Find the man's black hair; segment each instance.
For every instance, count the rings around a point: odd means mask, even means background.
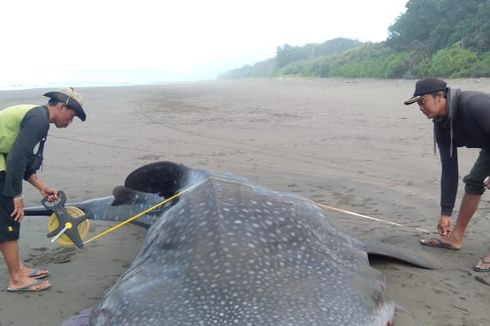
[[[447,87],[443,92],[442,90],[443,94],[443,97],[446,98],[447,98],[447,91],[448,93]],[[436,92],[430,93],[430,95],[432,95],[434,97],[440,92],[442,91],[438,91]]]
[[[48,105],[54,106],[58,104],[59,103],[64,103],[64,102],[54,98],[50,98],[48,101]]]

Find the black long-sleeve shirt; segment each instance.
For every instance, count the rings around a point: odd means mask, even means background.
[[[49,129],[49,114],[46,106],[38,106],[28,111],[20,123],[20,131],[15,141],[11,151],[7,155],[6,160],[7,166],[4,187],[2,192],[3,196],[12,197],[19,196],[22,192],[22,183],[28,162],[32,159],[34,147],[46,136]]]
[[[451,215],[454,207],[458,184],[458,162],[457,147],[480,148],[490,148],[490,94],[472,91],[460,91],[457,89],[449,89],[448,98],[448,104],[449,115],[445,118],[438,118],[434,119],[434,132],[436,141],[440,152],[442,169],[441,182],[441,215]],[[451,122],[453,133],[452,138],[451,136]]]

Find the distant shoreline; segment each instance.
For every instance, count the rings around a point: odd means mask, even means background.
[[[55,83],[37,84],[19,84],[15,83],[9,84],[0,84],[0,91],[14,91],[18,90],[41,89],[47,88],[70,87],[107,87],[130,86],[142,86],[159,85],[169,83],[175,83],[173,82],[156,82],[142,83],[120,82],[81,82],[67,82],[65,83],[59,82]]]
[[[359,78],[337,77],[316,77],[294,76],[282,76],[278,77],[256,77],[232,79],[220,78],[214,79],[179,81],[180,80],[172,81],[140,82],[61,82],[41,84],[33,83],[20,84],[16,83],[6,84],[0,84],[0,92],[13,91],[18,91],[40,89],[46,89],[63,87],[86,88],[95,88],[102,87],[106,88],[113,87],[125,87],[140,86],[138,87],[151,86],[180,85],[187,84],[226,81],[266,80],[293,80],[302,81],[300,80],[311,81],[332,80],[358,82],[374,80],[409,81],[414,81],[417,79],[397,78]],[[483,77],[475,78],[470,77],[466,78],[443,78],[444,80],[459,81],[463,82],[468,81],[484,82],[485,81],[490,80],[490,78]]]

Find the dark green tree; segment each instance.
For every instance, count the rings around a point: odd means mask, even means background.
[[[303,52],[300,47],[291,46],[287,44],[286,44],[281,47],[277,47],[275,60],[276,58],[276,63],[277,67],[283,67],[287,65],[292,62],[300,60],[304,58],[304,54],[301,52]]]
[[[406,12],[397,18],[394,24],[389,27],[389,36],[386,44],[398,50],[417,50],[427,54],[431,54],[442,48],[448,47],[457,42],[463,42],[464,47],[481,51],[487,51],[489,46],[490,18],[490,0],[409,0],[406,5]]]

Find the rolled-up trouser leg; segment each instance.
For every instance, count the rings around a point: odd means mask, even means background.
[[[490,176],[490,149],[482,149],[478,157],[468,175],[467,175],[462,179],[465,184],[465,193],[470,194],[481,195],[485,192],[485,187],[483,183],[484,179],[488,176]]]

